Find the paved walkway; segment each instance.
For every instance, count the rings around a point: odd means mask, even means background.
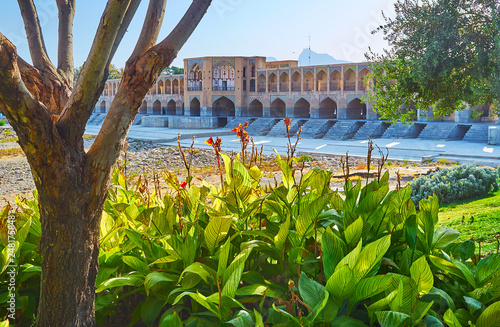
[[[481,165],[500,166],[500,146],[492,146],[480,143],[472,143],[461,141],[445,141],[410,139],[374,139],[374,144],[378,145],[385,153],[389,149],[389,159],[394,159],[414,161],[420,161],[430,158],[434,160],[445,159],[453,161],[477,163]],[[190,145],[192,136],[196,135],[195,146],[199,148],[211,148],[205,142],[210,136],[222,138],[222,149],[229,151],[239,151],[240,144],[234,133],[227,129],[198,130],[184,129],[157,128],[137,126],[132,127],[127,137],[134,139],[172,146],[177,145],[177,134],[181,133],[181,144],[186,147]],[[312,153],[326,155],[344,154],[348,151],[350,156],[366,156],[368,140],[354,140],[340,141],[334,140],[305,138],[300,140],[297,150],[302,153]],[[263,144],[265,153],[272,153],[275,148],[281,155],[286,153],[288,140],[284,138],[279,138],[264,136],[253,136],[254,142],[259,148]],[[97,134],[101,126],[87,126],[86,133],[91,134]],[[379,157],[376,147],[372,156]]]

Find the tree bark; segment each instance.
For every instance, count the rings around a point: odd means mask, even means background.
[[[90,192],[92,182],[83,173],[80,165],[61,174],[60,181],[56,181],[50,185],[46,182],[39,192],[40,217],[42,224],[42,237],[40,243],[40,252],[42,260],[42,278],[40,299],[38,313],[37,326],[59,326],[63,327],[84,326],[95,326],[95,312],[94,308],[95,292],[95,283],[98,270],[99,242],[99,234],[102,209],[102,204],[106,195],[107,188],[101,188],[98,195]],[[56,201],[53,195],[59,194]]]
[[[28,36],[33,66],[19,58],[13,44],[0,33],[0,109],[16,132],[21,146],[28,160],[37,189],[42,230],[40,249],[42,269],[41,291],[36,323],[37,327],[96,327],[94,310],[95,286],[98,268],[100,225],[103,205],[108,191],[111,172],[117,161],[128,131],[144,97],[162,70],[170,64],[201,20],[212,0],[194,0],[186,13],[167,38],[155,45],[163,17],[166,0],[151,0],[142,34],[148,37],[140,42],[127,64],[123,79],[100,132],[91,149],[86,153],[83,147],[83,135],[86,124],[105,84],[108,66],[141,0],[109,0],[99,26],[90,54],[74,87],[72,79],[72,23],[74,12],[74,0],[57,0],[60,22],[59,39],[59,62],[57,70],[48,58],[33,0],[18,0]]]

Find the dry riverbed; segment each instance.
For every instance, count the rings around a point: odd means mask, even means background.
[[[17,138],[12,131],[5,129],[0,129],[0,208],[4,206],[9,202],[13,203],[16,195],[31,198],[35,186],[33,182],[29,165],[17,142]],[[148,178],[152,178],[153,171],[160,175],[163,170],[168,170],[178,175],[180,180],[184,179],[187,172],[178,148],[174,147],[162,147],[138,141],[129,140],[126,157],[127,169],[127,175],[137,179],[139,175],[147,174]],[[217,163],[213,150],[201,149],[194,149],[192,154],[192,175],[206,180],[215,185],[220,181],[216,167]],[[402,162],[391,162],[393,166],[386,166],[390,170],[391,180],[391,186],[395,187],[397,183],[396,172],[400,172],[403,186],[417,176],[422,174],[426,174],[437,168],[437,163],[424,163],[416,165],[400,161]],[[343,184],[343,176],[340,156],[325,157],[321,156],[313,156],[312,161],[307,163],[305,171],[317,167],[333,171],[332,188],[341,188]],[[264,172],[262,183],[274,185],[276,181],[280,181],[281,177],[276,162],[275,155],[263,155],[261,168]],[[350,158],[350,173],[353,179],[366,178],[366,158]],[[85,136],[85,144],[86,148],[90,147],[95,137]],[[185,151],[188,162],[191,159],[189,148]],[[124,165],[125,157],[123,152],[119,165]],[[372,169],[370,173],[374,173],[377,169]],[[376,161],[371,164],[376,166]]]

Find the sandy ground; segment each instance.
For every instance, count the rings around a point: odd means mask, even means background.
[[[16,196],[32,198],[32,193],[35,187],[31,174],[30,167],[18,144],[14,132],[3,129],[0,133],[0,208],[9,203],[13,204]],[[151,179],[153,171],[160,175],[162,171],[167,170],[174,172],[182,181],[185,177],[187,172],[177,147],[162,147],[137,141],[129,140],[126,157],[127,167],[127,173],[132,179],[145,174]],[[192,175],[206,180],[210,183],[216,185],[221,181],[216,167],[216,159],[213,151],[204,149],[194,149],[192,157]],[[436,163],[424,163],[416,165],[403,162],[391,162],[392,166],[386,166],[390,170],[391,180],[391,187],[395,188],[397,184],[396,172],[400,172],[402,183],[404,185],[419,175],[428,173],[437,168]],[[332,171],[333,175],[331,185],[333,189],[341,188],[343,184],[343,175],[339,156],[323,157],[313,157],[312,161],[307,163],[305,171],[314,167],[318,167]],[[274,155],[263,155],[261,168],[264,172],[262,183],[273,185],[282,179],[277,169]],[[366,161],[362,158],[350,158],[350,173],[353,179],[366,178]],[[85,137],[86,148],[90,147],[94,139],[93,137]],[[124,166],[125,157],[122,153],[120,165]],[[191,160],[191,155],[186,151],[187,159]],[[371,173],[377,171],[372,168]],[[371,164],[376,166],[376,161]]]

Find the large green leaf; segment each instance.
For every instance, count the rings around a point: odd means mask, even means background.
[[[350,252],[340,261],[335,269],[335,271],[343,267],[343,266],[347,266],[352,270],[353,270],[355,266],[361,251],[362,243],[362,239],[361,239],[356,247]]]
[[[234,298],[236,291],[241,280],[241,278],[244,268],[245,263],[251,252],[253,248],[246,248],[240,252],[229,266],[224,272],[223,277],[223,285],[222,294],[227,296],[230,298]]]
[[[363,229],[363,221],[361,217],[357,219],[351,224],[346,228],[344,233],[347,245],[351,248],[355,246],[354,245],[358,243],[361,237]]]
[[[143,284],[145,279],[146,278],[142,275],[134,274],[136,275],[131,275],[113,278],[107,280],[100,284],[99,286],[96,290],[97,293],[101,292],[104,290],[116,287],[131,286],[139,286]]]
[[[173,314],[166,316],[162,319],[160,323],[160,327],[183,327],[182,321],[176,312],[173,313]]]
[[[414,280],[417,286],[419,295],[422,296],[428,293],[432,289],[434,282],[433,274],[426,260],[425,256],[422,256],[413,263],[410,269],[411,278]]]
[[[337,265],[343,258],[347,250],[345,243],[336,235],[332,231],[329,226],[328,226],[322,236],[321,241],[321,249],[323,253],[323,265],[325,277],[327,281],[334,272]]]
[[[218,265],[217,274],[217,278],[221,277],[222,276],[224,271],[227,267],[227,266],[231,245],[229,237],[228,239],[224,245],[220,248],[219,255]]]
[[[417,242],[418,227],[417,223],[417,219],[416,215],[412,215],[406,220],[405,227],[405,235],[408,245],[411,249],[415,251]]]
[[[290,217],[288,214],[287,217],[286,222],[281,225],[278,233],[274,238],[274,244],[276,249],[279,254],[283,251],[283,246],[285,243],[287,238],[290,231]]]
[[[340,303],[354,293],[356,286],[356,279],[351,269],[347,266],[342,266],[334,272],[334,273],[328,280],[326,285],[326,289],[330,294],[332,299],[338,303]]]
[[[299,280],[299,292],[304,302],[308,307],[308,308],[312,310],[321,304],[324,300],[326,296],[326,292],[325,287],[307,276],[306,273],[301,273]],[[314,315],[317,316],[319,312],[313,312]]]
[[[350,303],[354,304],[358,302],[372,297],[386,290],[391,284],[393,280],[392,276],[388,275],[378,275],[371,277],[365,278],[358,282],[356,289],[354,294],[350,300]]]
[[[485,258],[480,260],[477,265],[476,270],[476,278],[480,286],[495,274],[500,272],[500,254],[492,254]]]
[[[123,256],[122,259],[125,264],[129,266],[134,270],[143,272],[149,270],[147,265],[145,262],[138,258],[134,256]]]
[[[177,275],[167,273],[158,271],[155,271],[148,274],[145,279],[144,284],[148,297],[149,295],[149,290],[155,285],[160,282],[172,282],[174,283],[178,281],[178,279]]]
[[[381,327],[395,327],[402,326],[410,317],[410,316],[404,313],[392,311],[378,311],[380,312],[376,312],[376,315]]]
[[[445,313],[443,317],[444,322],[445,322],[448,327],[462,327],[462,326],[455,315],[453,311],[449,308]]]
[[[433,249],[441,249],[445,247],[450,244],[458,238],[460,234],[459,232],[451,228],[444,226],[440,226],[434,233],[432,242],[431,247]]]
[[[476,322],[476,327],[499,327],[500,325],[500,301],[499,301],[492,304],[485,309],[479,317]]]
[[[232,217],[226,217],[212,216],[205,230],[204,237],[207,247],[211,253],[214,253],[218,246],[219,242],[223,240],[226,236],[228,232],[231,227],[232,221]]]
[[[206,283],[211,284],[215,284],[217,277],[217,273],[212,268],[202,263],[196,262],[185,268],[181,276],[187,273],[192,273],[197,275],[201,277]]]
[[[144,302],[141,307],[141,317],[145,324],[149,326],[152,326],[156,320],[162,309],[164,304],[163,301],[155,297],[148,297]]]
[[[220,317],[220,314],[218,309],[216,305],[205,297],[205,296],[199,293],[187,292],[183,292],[177,296],[173,304],[174,305],[178,303],[181,299],[187,295],[191,297],[191,299],[192,299],[204,307],[217,316]]]
[[[300,238],[305,238],[313,236],[314,232],[314,227],[316,223],[321,212],[326,209],[331,197],[331,194],[326,194],[318,197],[314,196],[310,197],[314,200],[308,203],[304,198],[301,199],[303,204],[307,203],[307,205],[304,210],[301,210],[300,214],[297,219],[296,225],[296,229],[297,233]],[[313,195],[313,193],[308,193]]]
[[[235,316],[232,320],[227,321],[227,324],[230,324],[236,327],[252,327],[255,325],[251,316],[248,312],[244,310],[240,310]]]
[[[364,247],[359,256],[354,267],[353,271],[357,281],[359,281],[367,275],[377,264],[382,258],[388,250],[391,243],[391,235],[387,235],[379,239],[370,243]]]

